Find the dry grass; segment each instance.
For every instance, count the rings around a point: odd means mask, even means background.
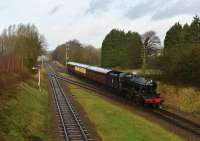
[[[193,113],[200,114],[200,90],[196,88],[192,87],[187,87],[183,88],[176,86],[160,83],[158,85],[158,89],[165,101],[164,103],[168,106],[177,110],[188,113]]]
[[[0,74],[0,85],[1,85],[0,89],[4,89],[9,87],[15,84],[20,80],[20,76],[16,74],[4,73],[2,74]]]

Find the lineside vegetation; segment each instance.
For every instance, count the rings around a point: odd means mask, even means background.
[[[0,115],[0,140],[3,141],[14,141],[12,140],[19,141],[35,140],[40,141],[53,141],[51,140],[50,129],[50,116],[48,106],[48,96],[46,80],[45,82],[43,77],[42,80],[42,86],[41,91],[38,89],[37,82],[33,80],[27,80],[18,84],[16,88],[12,88],[12,90],[4,90],[3,96],[1,96]],[[1,99],[4,98],[5,100]]]

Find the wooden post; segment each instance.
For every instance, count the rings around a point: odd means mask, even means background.
[[[41,92],[41,77],[40,68],[38,67],[33,67],[32,70],[37,71],[38,77],[38,87]]]
[[[38,68],[38,85],[40,92],[41,90],[41,85],[40,87],[41,83],[41,79],[40,81],[41,77],[40,74],[41,76],[40,72],[40,68]]]

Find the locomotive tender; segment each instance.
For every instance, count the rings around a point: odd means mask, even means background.
[[[145,104],[149,104],[159,108],[161,108],[162,101],[159,95],[156,91],[157,87],[157,84],[151,80],[148,80],[143,77],[129,73],[122,72],[109,69],[82,64],[73,62],[68,62],[67,65],[67,70],[69,73],[78,75],[94,81],[110,88],[112,88],[117,91],[124,97],[135,102],[135,103],[145,105]]]

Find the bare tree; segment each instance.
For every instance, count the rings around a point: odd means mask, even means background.
[[[36,27],[34,25],[30,24],[24,25],[25,24],[20,24],[18,25],[12,25],[5,29],[3,31],[0,35],[0,57],[4,59],[4,61],[0,67],[2,66],[6,68],[6,72],[15,72],[16,68],[21,68],[17,66],[21,64],[22,64],[26,66],[27,68],[31,69],[33,65],[35,65],[37,61],[37,56],[43,53],[46,44],[45,39],[38,31]],[[1,58],[0,61],[2,62]],[[20,63],[18,62],[21,61]]]
[[[72,62],[77,62],[86,64],[95,65],[100,65],[100,49],[93,47],[95,46],[83,44],[78,41],[79,40],[74,39],[74,40],[67,41],[66,43],[60,45],[53,51],[52,55],[53,59],[58,61],[62,63],[63,64],[65,64],[66,60],[66,48],[68,48],[67,56],[67,60],[74,61]]]
[[[145,74],[146,64],[146,60],[147,56],[152,55],[154,52],[155,54],[156,49],[160,47],[161,46],[161,42],[159,37],[157,36],[155,31],[147,31],[149,32],[145,32],[142,36],[143,50],[143,63],[142,67]]]

